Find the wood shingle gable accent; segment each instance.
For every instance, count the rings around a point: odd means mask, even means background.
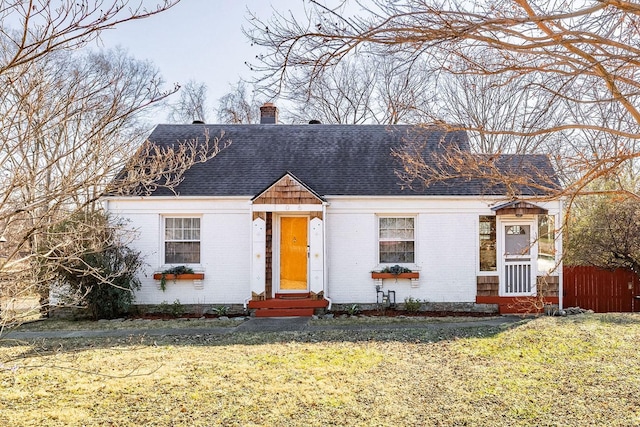
[[[477,276],[477,296],[499,296],[499,276]]]
[[[281,178],[253,199],[253,204],[278,204],[301,205],[322,205],[323,199],[302,183],[290,173],[286,173]]]
[[[520,200],[516,200],[511,202],[497,206],[491,209],[496,212],[496,215],[514,215],[518,216],[527,215],[536,215],[540,214],[543,215],[549,212],[547,210],[536,205],[525,201]]]

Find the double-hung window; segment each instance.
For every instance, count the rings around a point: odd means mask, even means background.
[[[200,263],[200,218],[174,217],[166,217],[164,223],[165,232],[164,235],[164,253],[164,264],[196,264]]]
[[[379,217],[379,263],[391,263],[398,264],[415,262],[415,218],[411,217]]]

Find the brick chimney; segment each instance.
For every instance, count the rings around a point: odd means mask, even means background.
[[[278,108],[272,103],[268,102],[261,106],[260,109],[261,116],[260,120],[260,124],[278,124]]]

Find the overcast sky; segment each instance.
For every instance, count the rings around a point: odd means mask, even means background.
[[[280,11],[292,10],[302,14],[304,10],[302,0],[183,0],[170,10],[146,19],[130,22],[103,33],[101,37],[104,47],[124,46],[136,59],[149,59],[157,65],[168,84],[184,83],[191,79],[206,83],[208,88],[208,99],[210,106],[215,106],[219,98],[230,91],[231,87],[242,77],[249,79],[252,75],[245,62],[251,62],[260,51],[253,47],[242,33],[242,27],[247,25],[247,9],[264,18],[271,16],[274,8]],[[213,113],[208,113],[207,117],[214,118]]]

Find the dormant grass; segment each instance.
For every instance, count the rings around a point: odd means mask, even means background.
[[[518,426],[640,426],[640,359],[637,346],[640,341],[640,315],[582,315],[565,318],[544,317],[519,323],[506,328],[484,327],[457,329],[410,329],[378,331],[343,331],[183,336],[63,340],[51,340],[26,343],[4,341],[0,349],[0,425],[23,426],[321,426],[333,425]]]

